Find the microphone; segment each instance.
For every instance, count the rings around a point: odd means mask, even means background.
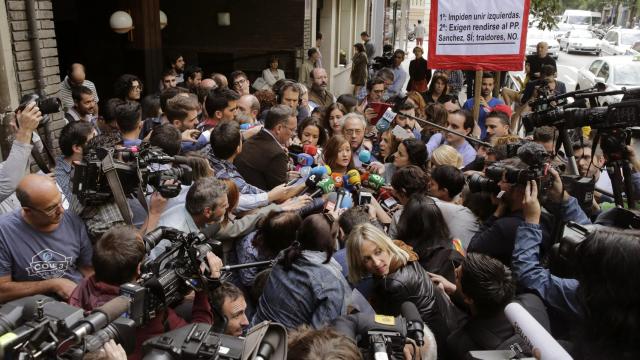
[[[322,180],[322,176],[311,173],[311,174],[305,181],[305,188],[304,188],[302,193],[306,193],[312,190],[316,189],[318,183]]]
[[[341,173],[335,173],[335,172],[330,175],[331,179],[332,178],[336,188],[342,188],[343,186],[343,177]]]
[[[386,110],[382,117],[380,118],[376,124],[376,127],[380,134],[381,133],[382,133],[389,129],[390,126],[396,116],[396,114],[390,107],[386,109]]]
[[[337,195],[335,203],[336,203],[336,208],[338,209],[342,207],[342,203],[345,197],[346,193],[346,192],[343,188],[339,188],[337,191]]]
[[[315,160],[313,156],[306,153],[301,153],[297,155],[296,159],[296,163],[300,166],[311,166],[314,164]]]
[[[280,345],[281,340],[281,336],[275,331],[267,331],[266,335],[263,338],[255,358],[257,360],[266,360],[270,359],[274,352]]]
[[[351,193],[347,191],[341,203],[339,208],[341,208],[348,209],[353,207],[353,198]]]
[[[347,182],[357,190],[361,187],[362,180],[361,179],[360,173],[358,170],[352,169],[348,171],[347,172]]]
[[[520,335],[525,342],[530,346],[531,350],[537,349],[540,351],[541,359],[571,360],[572,358],[556,340],[545,330],[543,326],[534,319],[532,315],[518,303],[512,302],[505,307],[504,313],[511,323],[516,333]]]
[[[361,163],[366,166],[370,165],[371,159],[371,155],[370,151],[366,150],[361,150],[358,156]]]
[[[367,182],[365,186],[377,191],[378,190],[383,186],[385,185],[385,182],[383,177],[377,174],[370,174],[368,177]]]
[[[420,315],[416,307],[412,302],[407,301],[401,304],[400,311],[402,315],[407,321],[407,335],[416,341],[416,343],[419,347],[424,345],[424,324]]]
[[[317,155],[317,147],[313,145],[307,144],[305,145],[303,145],[302,149],[304,153],[305,153],[314,157]]]
[[[332,192],[335,188],[335,184],[331,178],[327,178],[320,180],[317,184],[317,188],[314,192],[310,194],[311,197],[315,197],[321,194],[322,193],[326,194]]]
[[[79,322],[79,325],[74,327],[71,332],[75,337],[77,339],[81,339],[85,336],[94,332],[104,327],[111,322],[125,313],[129,310],[130,298],[125,296],[119,296],[110,300],[110,301],[95,309],[94,309],[92,313]]]
[[[329,166],[325,165],[321,166],[317,166],[312,168],[311,170],[311,174],[315,174],[321,176],[327,175],[331,174],[331,170]]]
[[[541,144],[533,142],[526,142],[518,148],[517,153],[518,158],[526,164],[530,166],[534,166],[542,164],[549,160],[549,155],[545,149]]]

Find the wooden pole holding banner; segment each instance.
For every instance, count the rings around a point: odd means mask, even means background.
[[[472,111],[472,115],[474,120],[475,126],[474,125],[473,135],[479,138],[480,136],[480,129],[478,123],[479,117],[480,103],[479,99],[481,95],[482,79],[483,74],[483,70],[481,69],[475,71],[474,90],[474,105]]]

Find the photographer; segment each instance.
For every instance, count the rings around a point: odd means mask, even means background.
[[[511,271],[499,261],[486,255],[475,253],[468,253],[456,271],[455,285],[439,275],[428,273],[432,280],[448,295],[461,302],[464,301],[464,307],[468,308],[469,318],[464,325],[452,333],[447,340],[448,347],[456,359],[466,359],[469,351],[478,350],[494,350],[507,348],[513,344],[519,344],[523,349],[525,342],[516,332],[504,313],[505,306],[512,302],[517,302],[530,312],[545,329],[549,330],[549,319],[544,304],[535,294],[524,294],[516,295],[516,283]]]
[[[637,230],[620,230],[609,228],[601,228],[590,233],[577,247],[573,258],[578,279],[565,279],[554,276],[540,264],[540,245],[542,238],[539,222],[541,210],[538,200],[538,190],[536,182],[531,182],[526,189],[526,196],[523,202],[525,221],[518,229],[516,247],[513,254],[513,268],[521,286],[540,295],[550,309],[559,311],[570,319],[581,321],[578,335],[575,339],[575,357],[583,359],[634,359],[640,357],[638,318],[640,300],[638,291],[634,291],[640,284],[638,280],[640,248],[638,241],[640,234]],[[565,210],[564,220],[578,219],[580,223],[585,223],[576,206],[566,194],[559,191],[559,186],[555,186],[554,195],[556,201],[562,199]]]
[[[502,194],[499,198],[496,195],[492,195],[492,202],[497,203],[497,207],[493,215],[486,220],[479,231],[471,240],[467,249],[470,252],[476,252],[488,255],[497,259],[507,266],[511,265],[511,256],[517,228],[523,221],[522,209],[525,184],[512,184],[507,181],[503,173],[501,181],[497,183]],[[514,169],[523,170],[528,169],[528,165],[517,158],[510,158],[500,162],[499,165],[508,166]]]
[[[31,143],[32,137],[42,119],[42,115],[35,102],[31,102],[22,111],[18,111],[16,119],[17,131],[8,156],[4,162],[0,163],[0,214],[4,214],[20,207],[20,204],[14,193],[18,184],[22,178],[30,172],[30,156],[33,146]]]
[[[74,291],[69,301],[71,305],[80,307],[87,311],[93,310],[119,295],[121,285],[130,282],[135,282],[140,274],[140,265],[146,254],[144,245],[140,235],[136,230],[130,227],[120,226],[109,230],[96,242],[92,259],[95,269],[95,274],[81,282]],[[136,349],[134,353],[129,355],[129,360],[142,358],[142,343],[148,339],[187,325],[186,321],[180,317],[173,309],[168,308],[163,312],[158,314],[149,322],[136,330]],[[212,324],[213,317],[206,292],[196,292],[193,304],[191,322],[200,323]],[[207,262],[210,268],[213,279],[219,279],[222,261],[210,251],[207,255]],[[151,312],[157,309],[147,309]]]
[[[526,186],[522,202],[523,216],[524,222],[518,226],[516,235],[517,239],[513,252],[513,269],[519,280],[520,285],[527,289],[535,291],[551,308],[571,317],[582,317],[582,313],[576,300],[574,292],[578,283],[572,279],[558,279],[540,265],[540,245],[542,241],[542,229],[540,225],[541,208],[538,198],[538,187],[536,182],[529,182]],[[579,206],[574,198],[569,196],[567,192],[562,190],[562,183],[558,174],[555,170],[551,170],[554,180],[553,186],[549,191],[549,200],[553,203],[562,203],[563,221],[572,221],[582,224],[590,224],[589,220]]]

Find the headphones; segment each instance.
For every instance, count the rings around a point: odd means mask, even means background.
[[[288,80],[284,80],[277,93],[276,94],[276,103],[281,105],[281,101],[284,95],[284,92],[285,88],[293,87],[298,90],[299,95],[298,99],[298,103],[300,104],[302,100],[302,92],[300,88],[295,81],[286,79]]]

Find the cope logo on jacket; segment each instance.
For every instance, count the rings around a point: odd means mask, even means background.
[[[50,279],[62,277],[72,264],[72,257],[67,257],[55,251],[48,249],[46,249],[39,252],[33,256],[29,267],[26,269],[29,276],[37,276],[43,279]]]

